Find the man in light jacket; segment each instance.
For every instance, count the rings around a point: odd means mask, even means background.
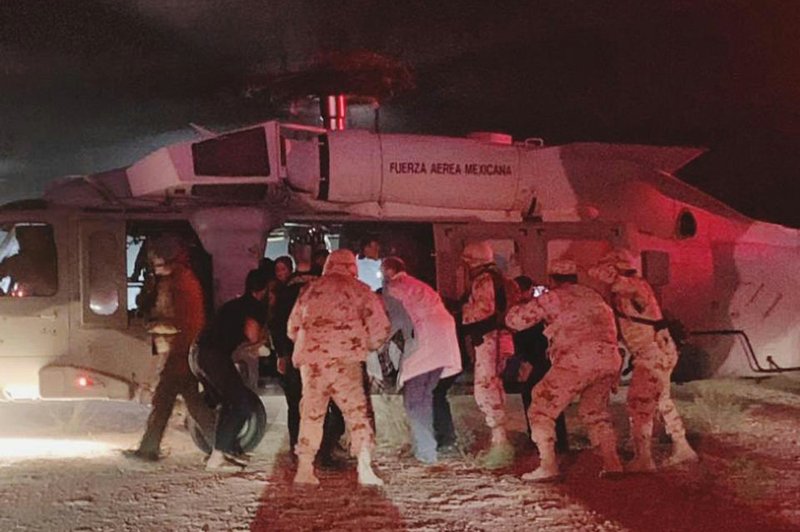
[[[433,391],[440,379],[458,374],[461,370],[461,360],[455,328],[455,321],[445,307],[438,293],[425,283],[409,275],[401,258],[389,257],[382,262],[382,273],[385,284],[383,294],[393,327],[403,332],[404,346],[398,377],[398,387],[402,389],[404,404],[412,431],[415,457],[423,463],[432,464],[437,461],[437,443],[434,435],[433,420]],[[404,311],[408,319],[401,315]]]
[[[302,484],[319,484],[314,472],[313,462],[322,438],[323,422],[330,398],[340,407],[351,436],[351,454],[358,456],[358,482],[363,485],[382,485],[383,481],[376,476],[371,466],[371,452],[374,445],[374,433],[367,414],[367,399],[363,384],[362,365],[369,351],[379,349],[388,338],[390,327],[381,299],[365,284],[357,280],[357,268],[354,254],[350,250],[342,249],[331,253],[326,261],[321,278],[311,281],[301,293],[289,317],[287,329],[288,337],[294,342],[293,363],[300,370],[302,385],[301,417],[298,442],[294,449],[298,459],[298,467],[294,482]]]

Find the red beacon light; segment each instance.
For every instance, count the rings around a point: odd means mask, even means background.
[[[81,376],[77,379],[77,383],[78,387],[85,388],[91,386],[93,383],[91,379],[85,376]]]

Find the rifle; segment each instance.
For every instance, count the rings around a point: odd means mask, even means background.
[[[476,347],[482,344],[484,335],[499,329],[498,318],[497,314],[493,314],[493,315],[478,321],[468,324],[462,324],[461,327],[463,335],[471,337],[472,345]]]
[[[639,324],[651,326],[656,333],[662,330],[667,330],[677,346],[680,346],[685,343],[688,336],[686,329],[680,321],[681,320],[664,318],[658,320],[654,320],[628,315],[621,312],[615,309],[615,313],[617,317]]]

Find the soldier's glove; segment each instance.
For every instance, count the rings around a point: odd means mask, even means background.
[[[495,315],[494,315],[479,321],[463,325],[462,328],[465,334],[469,336],[472,342],[474,348],[483,344],[483,339],[485,335],[497,329],[497,319]]]
[[[522,383],[527,382],[530,377],[532,373],[534,368],[532,364],[526,361],[522,361],[519,366],[517,374],[517,382]]]
[[[291,365],[291,360],[289,357],[279,356],[278,355],[276,363],[276,371],[282,376],[286,376],[287,370]]]

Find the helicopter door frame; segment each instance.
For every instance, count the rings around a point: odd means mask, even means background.
[[[535,230],[540,253],[545,260],[541,266],[544,273],[547,263],[551,259],[548,255],[548,243],[554,240],[561,240],[578,242],[585,241],[605,241],[612,247],[623,247],[628,244],[625,224],[610,222],[589,221],[591,222],[548,222],[537,224]]]
[[[78,219],[81,317],[80,323],[82,328],[128,329],[127,295],[126,224],[123,219]]]
[[[548,250],[548,243],[553,240],[582,241],[606,241],[611,248],[627,244],[625,226],[619,223],[591,221],[588,222],[536,222],[502,223],[434,223],[434,238],[437,261],[437,286],[443,297],[457,299],[466,288],[464,279],[465,273],[460,260],[461,252],[468,241],[489,240],[487,241],[514,240],[516,265],[522,273],[541,283],[547,278]]]
[[[521,274],[532,276],[536,274],[538,269],[537,237],[534,225],[522,223],[433,223],[434,243],[436,251],[436,261],[437,289],[444,298],[457,300],[466,289],[465,272],[461,262],[461,253],[467,242],[484,240],[493,241],[510,240],[514,242],[514,257]]]
[[[538,248],[537,256],[543,261],[540,265],[542,269],[542,279],[546,278],[547,265],[550,261],[560,257],[551,257],[550,243],[559,240],[570,244],[567,253],[562,256],[574,259],[578,264],[578,274],[579,282],[594,289],[606,297],[609,297],[608,286],[588,276],[587,269],[613,248],[624,247],[628,245],[626,228],[624,224],[610,222],[588,221],[586,222],[557,222],[543,223],[535,229],[536,233]],[[597,245],[601,243],[606,245]]]
[[[0,398],[17,399],[39,398],[39,369],[67,353],[69,348],[70,299],[72,294],[71,271],[70,232],[68,218],[61,213],[36,209],[26,210],[9,210],[0,212],[0,224],[48,224],[52,229],[56,265],[57,283],[56,292],[50,295],[15,297],[11,295],[0,296],[0,365],[3,369],[0,373]]]

